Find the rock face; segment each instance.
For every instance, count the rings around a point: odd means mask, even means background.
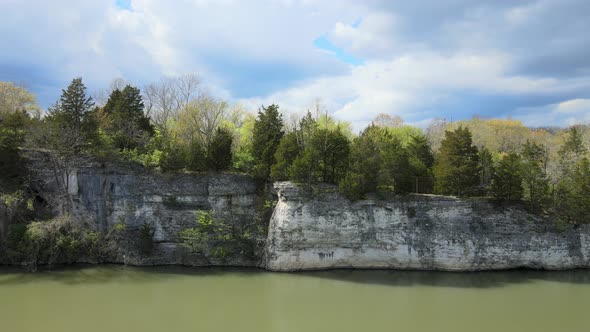
[[[266,267],[271,270],[290,271],[297,270],[343,268],[383,268],[466,271],[517,268],[521,267],[551,269],[585,268],[590,266],[590,230],[588,226],[557,228],[553,222],[534,216],[517,207],[499,207],[489,202],[436,196],[413,196],[385,201],[369,200],[352,203],[333,191],[317,194],[311,199],[292,184],[285,182],[275,184],[279,197],[270,225],[266,251]]]
[[[216,217],[235,225],[245,225],[254,221],[256,213],[256,189],[254,181],[249,176],[229,174],[177,174],[170,176],[147,171],[142,168],[126,164],[101,163],[95,160],[79,160],[66,173],[58,172],[52,167],[51,157],[48,153],[28,152],[27,159],[32,179],[31,184],[41,197],[55,207],[55,213],[59,214],[68,211],[80,220],[90,223],[97,230],[108,231],[117,225],[124,225],[123,247],[128,249],[115,262],[137,265],[164,265],[168,264],[201,265],[217,264],[206,259],[201,255],[192,253],[180,244],[179,233],[184,228],[195,227],[196,215],[199,211],[215,211]],[[154,247],[151,255],[139,255],[132,250],[137,244],[140,226],[145,223],[151,224],[155,232],[153,237]],[[256,265],[256,260],[251,257],[239,257],[222,263],[230,265]]]

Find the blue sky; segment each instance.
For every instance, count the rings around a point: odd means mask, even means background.
[[[121,77],[140,87],[163,77],[197,72],[211,93],[255,111],[261,104],[277,103],[288,112],[302,112],[318,100],[336,117],[353,122],[356,128],[364,126],[379,113],[399,114],[409,123],[425,126],[432,118],[462,119],[473,116],[521,118],[529,126],[548,126],[590,122],[590,12],[589,0],[429,0],[411,1],[385,0],[190,0],[175,2],[155,0],[16,1],[0,1],[0,29],[5,47],[0,48],[0,80],[23,84],[36,93],[42,107],[50,106],[73,77],[82,76],[91,92],[106,88],[112,79]]]

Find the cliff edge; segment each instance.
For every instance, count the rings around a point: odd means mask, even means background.
[[[326,190],[311,197],[291,183],[283,182],[275,184],[279,199],[271,219],[266,249],[265,265],[269,270],[284,271],[341,268],[370,268],[469,271],[520,268],[557,269],[585,268],[590,266],[590,229],[588,225],[560,228],[553,222],[531,214],[519,207],[502,207],[483,200],[466,200],[450,197],[414,195],[385,201],[371,200],[351,202],[333,190]]]

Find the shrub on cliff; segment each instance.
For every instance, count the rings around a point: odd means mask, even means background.
[[[253,225],[240,228],[226,223],[222,219],[216,218],[213,211],[208,212],[201,211],[196,214],[196,226],[182,230],[179,234],[183,245],[192,252],[201,254],[207,258],[211,257],[222,261],[230,257],[241,256],[250,257],[254,256],[257,244],[256,239],[257,230]]]
[[[37,221],[29,223],[14,249],[15,255],[15,260],[34,266],[41,264],[56,264],[73,263],[81,261],[100,262],[113,254],[116,247],[110,234],[103,233],[90,229],[88,225],[75,220],[68,216],[64,216],[45,221]]]

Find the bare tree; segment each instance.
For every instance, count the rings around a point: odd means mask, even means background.
[[[381,113],[377,115],[373,121],[374,124],[378,126],[393,128],[400,127],[404,125],[404,121],[399,115],[395,115],[393,116],[389,114]]]
[[[0,82],[0,118],[3,113],[13,113],[19,111],[33,112],[39,109],[34,95],[21,86],[15,85],[10,82]]]
[[[146,115],[151,118],[155,126],[163,132],[169,131],[168,125],[169,119],[176,119],[182,109],[188,106],[191,101],[198,98],[201,94],[200,83],[199,77],[195,74],[189,74],[171,78],[162,78],[158,82],[149,84],[144,87],[143,93]]]
[[[96,105],[100,107],[104,106],[107,102],[112,92],[116,90],[122,90],[125,86],[129,84],[129,82],[123,78],[117,77],[112,80],[109,85],[108,89],[103,89],[96,91],[92,94],[93,99]]]

